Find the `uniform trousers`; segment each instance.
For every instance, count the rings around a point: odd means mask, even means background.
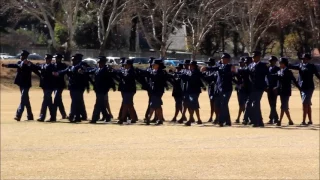
[[[269,89],[267,92],[268,100],[270,108],[270,112],[269,117],[270,120],[278,120],[279,118],[277,111],[277,99],[278,95],[272,90],[274,89]]]
[[[218,97],[216,98],[217,104],[217,106],[218,104],[220,109],[219,120],[219,124],[227,123],[225,124],[230,125],[231,125],[231,120],[230,115],[229,108],[228,106],[229,102],[232,92],[233,91],[228,91],[230,92],[220,92]]]
[[[43,88],[43,92],[44,94],[41,108],[40,113],[40,117],[38,117],[42,120],[43,120],[47,117],[46,116],[47,109],[49,109],[50,115],[52,120],[55,120],[56,118],[55,111],[52,99],[52,94],[54,90],[54,89],[49,88],[47,89],[48,88]]]
[[[55,110],[56,112],[58,108],[59,110],[61,115],[64,117],[66,116],[66,113],[62,99],[62,93],[64,89],[65,88],[58,88],[54,90],[54,104]]]
[[[33,115],[31,105],[29,99],[29,89],[31,88],[27,87],[21,87],[20,85],[21,98],[19,106],[16,112],[16,117],[21,118],[22,115],[24,111],[25,106],[26,107],[27,113],[28,120],[29,119],[33,119]]]
[[[247,106],[248,109],[249,107],[249,117],[252,123],[256,125],[263,125],[262,115],[261,111],[260,102],[264,91],[262,90],[255,90],[257,91],[252,91],[250,94]]]
[[[108,116],[111,116],[107,113],[106,108],[106,93],[104,92],[100,93],[102,92],[96,92],[96,100],[94,108],[92,117],[92,121],[98,121],[100,117],[100,112],[102,113],[103,117],[107,118],[111,118]]]
[[[84,113],[86,116],[86,112],[83,112],[84,108],[84,101],[83,96],[84,90],[70,90],[71,102],[71,110],[69,119],[70,117],[72,120],[74,116],[76,120],[81,120],[81,114],[83,118]]]

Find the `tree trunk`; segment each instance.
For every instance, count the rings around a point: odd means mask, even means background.
[[[220,27],[221,40],[222,46],[222,52],[225,52],[225,26],[223,23]]]
[[[283,57],[284,55],[284,44],[285,40],[284,29],[280,27],[279,41],[280,45],[280,56]]]
[[[233,46],[234,44],[233,53],[236,58],[238,55],[238,40],[239,36],[237,32],[234,32],[233,35]]]
[[[162,44],[160,50],[160,57],[164,59],[166,56],[166,45],[164,44]]]
[[[104,39],[102,43],[100,43],[99,54],[99,56],[103,56],[105,52],[106,41]]]

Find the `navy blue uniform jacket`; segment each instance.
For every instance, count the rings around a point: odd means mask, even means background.
[[[252,87],[252,91],[256,91],[256,90],[260,91],[264,91],[268,86],[267,78],[266,77],[268,74],[268,68],[265,63],[259,62],[257,63],[251,63],[249,66],[250,76],[250,80]]]
[[[126,69],[123,68],[117,71],[116,71],[119,77],[119,83],[118,90],[122,92],[136,92],[136,76],[134,68]]]
[[[36,65],[32,64],[32,63],[28,65],[27,64],[23,64],[23,61],[18,61],[17,64],[9,64],[8,63],[7,68],[17,68],[17,73],[15,78],[14,83],[15,84],[21,87],[29,88],[32,86],[31,77],[32,72],[33,72],[39,76],[40,77],[41,77],[40,73],[37,69]]]
[[[111,89],[109,88],[116,89],[115,84],[113,77],[112,69],[110,69],[110,68],[106,66],[102,68],[95,68],[91,69],[88,71],[90,74],[94,74],[94,81],[93,83],[94,87],[94,91],[97,93],[106,93]]]
[[[40,71],[41,75],[40,83],[40,87],[44,89],[55,89],[56,87],[56,83],[57,77],[55,77],[52,73],[57,71],[56,68],[57,67],[53,64],[41,64],[36,66],[39,71]]]
[[[314,90],[315,88],[314,82],[313,80],[314,74],[319,80],[320,78],[320,76],[318,71],[317,70],[316,66],[313,64],[308,63],[306,64],[301,63],[297,66],[289,66],[290,70],[291,69],[299,70],[298,82],[301,89],[302,90]]]
[[[182,88],[185,88],[185,92],[189,93],[190,94],[196,94],[201,93],[201,88],[204,87],[205,87],[202,81],[202,73],[198,70],[200,69],[196,69],[192,70],[185,70],[181,76],[181,78],[184,84],[183,84]]]
[[[237,74],[236,72],[236,76],[238,83],[237,82],[238,86],[237,88],[236,86],[236,90],[240,92],[249,93],[250,93],[251,87],[252,86],[250,80],[249,75],[250,77],[250,73],[248,67],[241,67],[243,68],[239,68]]]
[[[182,94],[181,79],[179,76],[179,74],[181,74],[180,72],[176,72],[172,74],[169,74],[170,78],[168,78],[168,80],[172,85],[173,89],[172,92],[172,96],[175,97],[182,97],[183,93]]]
[[[271,89],[272,89],[277,86],[277,82],[278,82],[277,80],[278,76],[277,74],[280,69],[279,67],[275,66],[271,67],[271,65],[268,70],[269,70],[269,72],[267,76],[267,80],[269,85],[268,88]]]
[[[66,73],[69,79],[68,88],[70,90],[80,90],[82,91],[89,88],[89,80],[90,78],[88,74],[86,73],[79,73],[78,70],[80,69],[85,70],[86,68],[84,64],[82,63],[80,63],[74,66],[70,66],[66,69],[61,71],[58,71],[59,75],[64,76]]]
[[[228,92],[232,91],[233,87],[232,85],[233,79],[233,74],[231,70],[232,66],[231,64],[221,64],[223,65],[207,68],[208,71],[215,71],[217,72],[217,76],[216,89],[220,92]]]
[[[284,69],[280,70],[279,70],[277,74],[278,76],[278,80],[277,84],[278,94],[281,96],[291,96],[291,92],[292,90],[291,85],[292,83],[297,87],[300,89],[299,85],[296,80],[296,79],[293,74],[292,71],[287,68]]]
[[[65,76],[60,76],[56,77],[56,87],[62,89],[66,88],[66,83],[64,77]],[[59,71],[64,70],[69,67],[64,63],[56,63],[55,66],[56,66],[56,70]]]

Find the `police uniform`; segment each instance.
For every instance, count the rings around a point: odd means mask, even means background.
[[[203,73],[203,78],[208,85],[208,94],[210,102],[210,106],[214,106],[210,109],[213,110],[215,105],[215,99],[217,95],[216,86],[215,86],[216,84],[217,76],[215,71],[212,72],[208,71]],[[207,67],[212,67],[216,65],[215,59],[211,58],[209,58],[209,60],[205,63],[209,66]],[[210,120],[209,118],[208,122],[212,122],[213,121],[212,118],[214,112],[211,112],[210,116]],[[217,114],[216,115],[217,117]]]
[[[175,67],[178,71],[175,72],[171,74],[169,74],[169,78],[168,79],[169,81],[172,85],[172,97],[174,97],[175,103],[176,112],[178,110],[180,110],[182,111],[182,99],[183,97],[181,85],[181,78],[179,76],[181,69],[182,71],[183,65],[184,64],[179,64]],[[176,116],[175,116],[172,121],[172,122],[176,122]]]
[[[150,91],[148,83],[149,81],[149,77],[143,77],[146,83],[146,87],[145,84],[142,84],[142,89],[146,90],[148,93],[148,105],[147,109],[145,113],[145,120],[149,119],[148,118],[149,113],[150,109]],[[147,70],[150,74],[152,70],[152,65],[155,59],[154,57],[150,57],[148,63],[149,63],[149,67],[146,68],[146,72]]]
[[[298,82],[301,89],[301,93],[302,103],[305,104],[312,105],[311,99],[312,99],[313,92],[315,88],[315,87],[313,79],[314,74],[318,79],[320,79],[320,75],[315,65],[310,63],[301,63],[297,66],[290,66],[291,69],[299,70]],[[309,54],[304,54],[302,59],[304,58],[311,59],[311,55]]]
[[[134,104],[133,99],[134,96],[136,92],[136,76],[135,71],[132,65],[133,65],[133,61],[131,60],[126,60],[124,63],[124,65],[131,65],[131,68],[127,69],[123,68],[117,71],[118,74],[120,78],[119,89],[121,91],[122,101],[122,106],[123,106],[121,115],[123,116],[119,118],[118,124],[124,124],[122,123],[126,120],[123,118],[127,116],[122,114],[122,113],[130,111],[129,112],[131,117],[133,121],[136,121],[134,114],[135,112],[133,104]]]
[[[106,110],[106,102],[105,97],[108,93],[110,88],[114,89],[115,91],[115,84],[113,79],[112,78],[111,69],[104,64],[108,61],[107,60],[105,56],[99,56],[98,59],[99,67],[88,70],[88,73],[92,73],[95,75],[94,78],[94,90],[96,94],[96,100],[92,116],[92,121],[91,119],[90,123],[95,123],[99,120],[100,112],[102,113],[103,117],[107,118],[106,119],[106,122],[109,122],[111,119],[110,115]]]
[[[187,79],[185,78],[181,78],[181,86],[183,97],[182,95],[183,107],[182,118],[178,121],[176,122],[181,123],[182,123],[187,120],[185,114],[188,107],[189,100],[189,96],[187,90],[186,92]],[[189,71],[188,67],[190,64],[191,60],[184,60],[183,64],[184,66],[184,67],[180,72],[180,78],[183,75],[187,74],[188,70]]]
[[[302,104],[309,109],[311,109],[312,102],[311,101],[312,97],[315,87],[313,79],[314,75],[320,80],[320,75],[315,65],[308,62],[304,62],[306,63],[301,63],[297,66],[290,66],[291,69],[299,70],[298,83],[300,87],[301,91],[300,92],[301,94]],[[303,56],[299,59],[303,60],[304,59],[308,61],[312,60],[311,54],[303,54]],[[306,113],[311,117],[311,113],[308,109],[308,112],[303,112]],[[305,120],[305,116],[302,123],[302,125],[306,125]],[[312,120],[310,118],[308,124],[313,124]]]
[[[64,77],[65,76],[59,76],[57,77],[56,78],[56,88],[54,91],[54,103],[53,103],[56,110],[59,109],[62,119],[66,119],[68,118],[65,110],[62,98],[62,95],[63,91],[66,87],[66,83]],[[57,71],[65,70],[68,66],[64,63],[61,62],[63,55],[59,54],[57,54],[53,57],[56,59],[55,66],[57,67],[55,67]]]
[[[275,93],[274,89],[277,85],[277,74],[280,69],[280,68],[275,65],[274,66],[270,66],[268,70],[269,70],[269,72],[267,76],[268,86],[267,92],[268,100],[270,108],[269,120],[268,124],[273,124],[278,122],[279,118],[276,108],[277,108],[277,99],[278,95]],[[275,56],[271,56],[269,59],[270,64],[273,62],[277,62],[278,60]]]
[[[30,53],[23,49],[20,55],[21,60],[19,61],[15,64],[6,64],[8,65],[3,64],[2,66],[9,68],[15,68],[17,69],[17,73],[15,78],[14,83],[15,84],[19,86],[21,94],[21,100],[18,108],[16,112],[16,116],[14,119],[18,121],[20,121],[22,115],[25,107],[26,107],[27,113],[27,119],[30,120],[34,120],[34,119],[31,106],[29,99],[29,89],[30,89],[32,85],[31,80],[31,76],[32,72],[36,74],[40,77],[42,77],[41,76],[35,65],[28,61],[27,58]]]
[[[240,69],[238,69],[238,75],[239,73],[242,78],[243,82],[243,87],[245,91],[247,94],[245,105],[244,118],[242,124],[246,125],[249,123],[249,119],[251,122],[252,117],[250,112],[251,108],[251,104],[249,103],[252,103],[249,98],[252,90],[251,91],[252,86],[250,78],[250,70],[249,68],[252,63],[252,57],[245,57],[245,67]],[[252,122],[253,124],[253,121]]]
[[[70,92],[71,100],[71,108],[70,112],[69,119],[72,122],[81,122],[81,116],[85,115],[88,113],[82,111],[85,111],[84,107],[84,103],[83,94],[86,88],[88,88],[89,83],[88,80],[88,75],[83,73],[78,72],[81,70],[83,70],[87,67],[81,62],[83,55],[81,54],[75,54],[72,58],[73,62],[73,66],[71,66],[64,70],[60,71],[58,71],[58,74],[63,76],[63,75],[67,74],[68,76],[69,81],[68,88]]]
[[[237,92],[237,96],[239,107],[240,108],[245,107],[246,101],[248,100],[250,91],[249,76],[246,65],[245,66],[246,59],[245,57],[241,57],[239,61],[239,64],[245,63],[244,64],[244,66],[240,66],[237,70],[237,73],[235,74],[236,80],[237,81],[235,89]],[[236,123],[240,123],[240,115],[239,113],[239,118],[236,119]],[[242,111],[238,112],[241,113],[241,112]]]
[[[251,88],[251,92],[249,98],[249,104],[251,109],[250,112],[250,118],[252,122],[254,127],[264,127],[261,110],[260,103],[263,93],[267,87],[266,77],[268,74],[268,68],[265,63],[263,63],[260,61],[256,62],[254,62],[249,65],[250,78]],[[261,56],[261,52],[257,51],[253,52],[253,57]]]
[[[278,74],[278,81],[276,89],[277,89],[278,93],[280,96],[281,106],[281,110],[284,111],[288,111],[289,109],[289,101],[291,94],[291,84],[293,83],[299,89],[300,89],[299,85],[296,80],[296,79],[293,74],[292,71],[287,68],[288,64],[288,59],[284,58],[280,58],[280,63],[281,63],[285,64],[285,68],[282,69],[278,71],[277,76]],[[277,124],[278,126],[281,125],[281,119]],[[293,125],[293,122],[291,121],[290,120],[289,125]]]
[[[222,64],[219,66],[208,68],[206,69],[209,71],[217,71],[217,81],[216,86],[219,93],[219,96],[216,98],[217,104],[220,110],[219,119],[219,125],[222,126],[225,124],[231,126],[231,122],[229,109],[228,105],[232,92],[233,87],[232,84],[233,80],[232,65],[230,64]],[[224,53],[221,57],[221,59],[231,59],[231,57],[228,53]]]
[[[114,77],[117,82],[119,83],[118,86],[118,91],[120,91],[120,89],[123,85],[123,81],[122,83],[120,76],[118,76],[121,74],[116,72],[120,72],[118,71],[114,71],[115,73]],[[127,111],[127,112],[126,115],[127,113],[126,119],[133,119],[133,120],[138,119],[137,114],[134,108],[134,117],[131,118],[130,115],[129,111]],[[121,66],[119,69],[121,71],[122,70],[124,69],[124,64],[126,60],[126,58],[124,57],[122,57],[120,62]],[[143,84],[144,89],[146,89],[147,85],[146,81],[144,80],[146,79],[140,79],[136,78],[139,83]],[[118,118],[120,121],[122,114],[121,116],[122,112],[123,106],[122,103],[119,111]],[[130,121],[133,123],[135,123],[135,121]]]
[[[44,96],[43,95],[43,100],[38,121],[42,122],[45,120],[47,109],[49,109],[50,115],[51,117],[49,121],[51,122],[55,122],[56,120],[56,113],[54,105],[53,106],[52,95],[53,92],[56,88],[56,79],[53,74],[53,72],[57,72],[56,67],[52,62],[51,63],[53,56],[49,54],[46,54],[45,57],[46,63],[44,64],[38,65],[37,67],[41,74],[40,86],[43,90]]]
[[[187,108],[190,110],[194,111],[200,109],[199,98],[200,93],[202,92],[201,88],[205,88],[205,87],[202,81],[202,74],[198,68],[197,66],[197,62],[195,61],[193,61],[189,64],[197,67],[194,68],[196,69],[190,70],[184,70],[184,74],[182,74],[181,79],[185,81],[184,87],[185,89],[185,95],[184,100],[187,105]],[[192,122],[194,120],[192,116],[192,114],[189,120],[185,125],[190,126]],[[202,125],[202,121],[199,119],[197,123]]]

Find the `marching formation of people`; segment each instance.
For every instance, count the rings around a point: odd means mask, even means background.
[[[47,109],[49,109],[50,115],[49,122],[56,122],[58,108],[63,119],[67,119],[71,122],[76,123],[88,119],[83,95],[85,91],[90,91],[90,84],[92,84],[96,96],[96,100],[90,123],[95,123],[99,121],[110,122],[113,118],[109,102],[108,93],[110,89],[121,92],[122,102],[118,117],[118,125],[127,122],[136,123],[138,119],[133,100],[136,92],[137,83],[141,84],[141,89],[146,90],[149,99],[144,121],[148,125],[154,123],[160,126],[164,121],[162,96],[169,87],[169,82],[172,86],[172,95],[175,101],[175,112],[172,122],[190,126],[194,123],[201,124],[199,96],[202,91],[208,91],[208,98],[210,102],[210,117],[208,121],[221,126],[232,126],[229,109],[229,101],[235,85],[239,106],[239,111],[235,123],[240,123],[241,114],[243,114],[242,124],[257,127],[264,127],[260,103],[263,93],[266,91],[270,107],[270,112],[268,124],[275,124],[280,127],[285,113],[290,125],[294,124],[289,111],[289,101],[291,94],[291,84],[295,85],[300,91],[302,101],[303,113],[301,125],[312,124],[311,98],[315,87],[313,79],[314,75],[320,80],[320,76],[314,64],[309,63],[312,58],[310,54],[304,54],[301,58],[301,63],[296,66],[290,65],[288,59],[283,57],[279,58],[279,68],[277,64],[278,58],[272,55],[269,60],[269,66],[261,61],[261,52],[255,50],[251,57],[241,57],[237,68],[230,63],[231,57],[228,53],[223,53],[220,60],[216,62],[214,58],[209,58],[204,67],[198,67],[197,61],[186,60],[176,66],[174,71],[167,72],[162,59],[150,58],[149,62],[150,66],[146,69],[140,69],[133,66],[133,60],[121,58],[121,67],[116,69],[106,64],[107,60],[105,56],[98,56],[98,67],[91,67],[82,61],[83,55],[79,54],[72,55],[72,65],[69,66],[62,62],[63,56],[59,54],[54,55],[46,54],[44,64],[34,64],[27,59],[30,52],[23,50],[19,61],[15,64],[2,64],[3,67],[18,69],[14,83],[19,86],[21,94],[21,101],[16,113],[15,120],[20,121],[25,107],[27,109],[27,120],[34,120],[29,97],[29,90],[31,86],[31,74],[34,73],[40,77],[40,86],[43,91],[43,100],[38,121],[45,122]],[[63,91],[66,87],[65,76],[68,76],[68,88],[71,99],[71,106],[69,116],[65,110],[62,97]],[[281,109],[279,117],[276,109],[278,96],[280,97]],[[297,81],[290,69],[299,71],[299,76]],[[177,119],[180,113],[182,118]],[[307,117],[309,121],[305,122]]]

